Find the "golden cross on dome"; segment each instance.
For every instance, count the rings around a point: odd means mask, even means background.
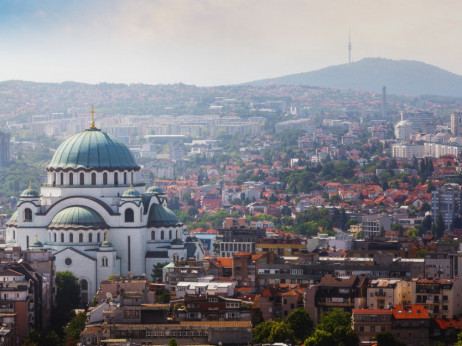
[[[92,104],[91,112],[92,116],[92,120],[90,124],[90,128],[97,128],[95,127],[94,116],[94,107]]]
[[[31,190],[31,180],[29,180],[29,190]]]
[[[38,240],[38,234],[36,232],[35,239],[37,243]]]
[[[106,233],[105,235],[105,241],[109,240],[108,239],[108,235]]]

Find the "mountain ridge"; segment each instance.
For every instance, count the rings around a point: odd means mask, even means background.
[[[382,58],[365,58],[359,61],[348,64],[335,65],[309,72],[298,73],[272,78],[267,78],[242,84],[247,85],[263,86],[270,83],[284,85],[307,85],[319,87],[341,89],[359,89],[374,92],[381,92],[383,86],[387,86],[387,93],[391,94],[416,96],[425,95],[437,95],[462,97],[462,76],[456,74],[432,65],[412,60],[394,60]]]

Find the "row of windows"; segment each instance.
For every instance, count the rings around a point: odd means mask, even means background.
[[[60,179],[58,183],[57,178],[58,177],[56,173],[54,173],[52,182],[53,186],[60,185],[64,185],[64,173],[60,173],[59,176]],[[78,175],[76,173],[76,183],[77,185],[77,178],[80,185],[85,185],[85,175],[83,172]],[[113,176],[113,184],[118,186],[119,182],[119,173],[114,171]],[[68,185],[74,185],[74,173],[69,173],[68,180]],[[91,185],[96,185],[97,177],[95,171],[91,175]],[[104,171],[103,176],[103,185],[108,185],[108,173]],[[128,177],[127,172],[124,172],[122,176],[123,178],[123,184],[126,185],[128,184]],[[133,181],[133,171],[131,174],[131,181]]]
[[[129,208],[125,210],[125,212],[124,216],[125,222],[134,222],[134,213],[133,209]],[[24,211],[23,216],[23,221],[26,222],[32,222],[32,211],[30,208],[26,208]]]
[[[156,240],[156,233],[155,231],[151,231],[151,240]],[[160,240],[164,240],[165,238],[165,234],[163,230],[162,230],[160,234]],[[172,230],[169,230],[169,234],[168,239],[172,239]],[[177,230],[175,234],[176,238],[179,238],[179,235]]]
[[[78,242],[83,243],[84,241],[84,235],[83,233],[79,233],[78,238]],[[101,242],[103,238],[101,233],[97,233],[96,236],[96,242]],[[73,233],[69,233],[68,240],[70,243],[74,242],[74,235]],[[65,233],[60,233],[59,236],[60,242],[65,242]],[[89,243],[93,242],[93,234],[89,233],[87,238]],[[57,233],[53,233],[53,242],[57,242],[58,240],[58,235]],[[51,233],[49,236],[51,242]],[[105,232],[104,237],[106,237],[106,233]]]

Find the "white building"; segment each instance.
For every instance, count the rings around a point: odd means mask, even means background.
[[[412,123],[406,120],[403,120],[398,122],[395,126],[395,136],[397,140],[402,140],[406,141],[410,139],[411,136],[414,131]]]
[[[40,193],[30,187],[21,194],[17,209],[6,225],[6,238],[8,243],[26,249],[30,248],[36,237],[43,244],[43,248],[52,250],[55,257],[56,271],[70,271],[79,278],[83,297],[91,298],[96,293],[99,283],[113,274],[127,275],[131,273],[135,275],[150,273],[153,265],[159,262],[167,262],[174,258],[203,258],[202,248],[196,243],[182,243],[183,226],[166,206],[166,196],[160,188],[155,186],[149,187],[145,192],[145,184],[141,182],[139,173],[140,169],[128,148],[117,138],[96,128],[93,121],[89,129],[73,135],[62,143],[55,153],[51,162],[47,167],[47,183],[42,185]]]
[[[462,146],[457,145],[453,144],[445,144],[425,142],[424,145],[424,155],[430,157],[438,158],[447,155],[453,155],[457,157],[461,152],[462,154]]]
[[[393,157],[402,158],[412,159],[413,157],[418,158],[422,158],[424,155],[424,145],[401,144],[400,144],[396,144],[392,146],[392,155]]]

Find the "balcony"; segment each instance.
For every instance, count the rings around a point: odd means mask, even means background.
[[[384,297],[386,296],[386,292],[375,292],[375,296]]]

